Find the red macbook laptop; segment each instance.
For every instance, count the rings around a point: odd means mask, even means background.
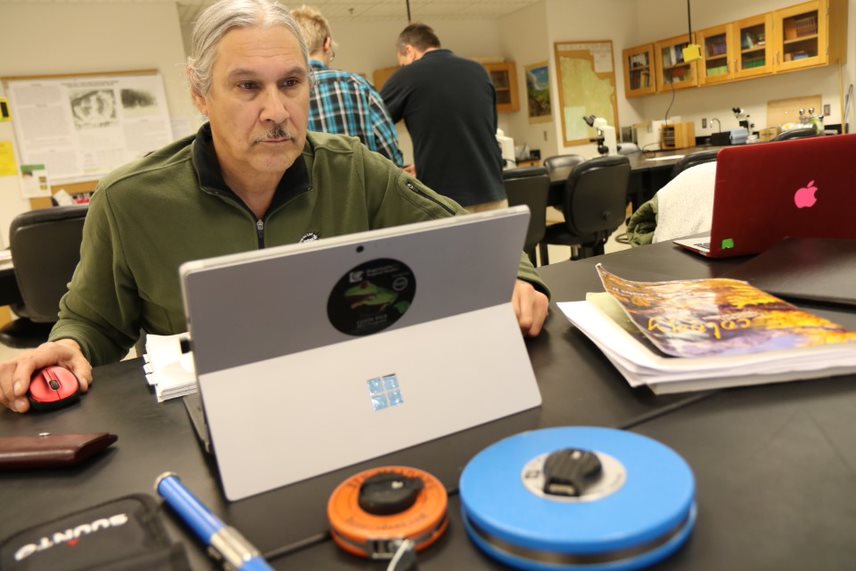
[[[673,241],[678,245],[713,258],[729,257],[759,253],[787,237],[826,238],[856,238],[856,133],[723,148],[718,154],[711,231],[711,235]]]

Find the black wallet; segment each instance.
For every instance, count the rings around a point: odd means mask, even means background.
[[[104,432],[98,433],[66,434],[43,433],[33,436],[22,436],[0,437],[0,471],[41,468],[52,468],[72,466],[81,463],[110,446],[118,439],[117,435]]]

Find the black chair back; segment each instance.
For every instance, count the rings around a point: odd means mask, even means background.
[[[80,257],[83,224],[88,209],[86,205],[54,207],[22,213],[13,220],[10,227],[10,247],[15,274],[22,302],[11,307],[19,317],[3,330],[2,343],[12,346],[27,347],[44,341],[49,327],[39,329],[38,339],[15,339],[16,330],[31,335],[35,329],[23,326],[28,322],[50,325],[57,321],[59,300],[64,294]]]
[[[558,169],[563,168],[570,169],[585,161],[585,159],[582,155],[574,154],[562,155],[552,156],[544,159],[543,163],[548,173],[551,173]]]
[[[578,238],[582,244],[605,242],[609,235],[623,223],[625,216],[630,175],[630,164],[627,156],[604,156],[588,160],[576,166],[566,184],[564,209],[565,223],[570,234]]]
[[[546,169],[542,167],[528,167],[502,171],[508,200],[510,206],[527,205],[530,211],[530,219],[524,246],[524,251],[528,254],[533,265],[537,265],[535,250],[535,246],[543,240],[546,229],[546,213],[550,179]]]
[[[709,150],[693,153],[685,156],[678,161],[673,167],[670,175],[670,179],[674,178],[681,172],[693,166],[704,163],[716,161],[718,150]]]
[[[814,127],[801,127],[799,128],[785,130],[772,139],[775,141],[780,141],[814,137],[819,135]]]

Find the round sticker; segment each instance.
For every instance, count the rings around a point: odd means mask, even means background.
[[[416,288],[415,277],[411,269],[402,262],[391,259],[376,259],[361,264],[353,268],[335,284],[328,300],[328,317],[335,328],[345,334],[358,336],[372,334],[385,329],[393,324],[407,312],[414,298]]]

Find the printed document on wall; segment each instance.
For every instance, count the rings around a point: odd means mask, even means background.
[[[16,119],[13,123],[22,164],[44,164],[52,183],[91,180],[99,178],[116,167],[140,157],[172,141],[171,127],[162,77],[158,74],[81,76],[17,80],[8,80],[6,87]]]

